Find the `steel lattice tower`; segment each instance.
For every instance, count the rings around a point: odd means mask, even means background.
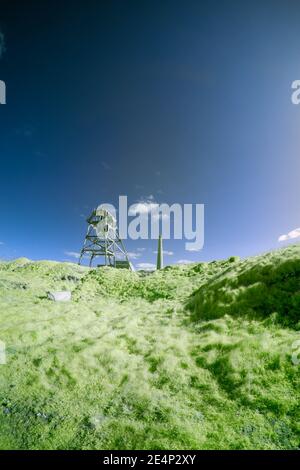
[[[94,212],[87,218],[88,228],[81,251],[78,264],[81,264],[82,258],[86,255],[90,258],[89,265],[91,268],[94,257],[104,257],[104,265],[121,268],[133,269],[128,257],[126,250],[122,241],[119,236],[116,220],[110,212],[100,207],[92,211]]]

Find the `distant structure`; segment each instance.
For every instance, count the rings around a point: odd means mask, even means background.
[[[133,270],[133,267],[129,260],[126,250],[122,241],[119,236],[116,220],[114,216],[108,211],[100,206],[98,208],[93,210],[92,214],[87,218],[88,228],[81,251],[78,264],[81,264],[83,257],[89,257],[89,265],[91,268],[94,258],[101,257],[104,259],[104,263],[97,266],[109,266],[119,268],[124,268]]]
[[[158,241],[157,263],[157,270],[158,270],[163,268],[163,247],[162,236],[160,233]]]

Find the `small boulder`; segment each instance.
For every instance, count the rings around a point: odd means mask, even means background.
[[[56,292],[48,292],[48,297],[50,300],[57,301],[66,302],[71,300],[71,292],[69,291],[58,291]]]

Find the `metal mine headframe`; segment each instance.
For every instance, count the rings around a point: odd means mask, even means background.
[[[99,206],[98,208],[93,210],[92,214],[87,219],[88,227],[83,246],[80,253],[79,264],[81,264],[83,257],[90,257],[89,266],[92,266],[93,259],[96,257],[100,257],[104,258],[104,263],[97,266],[110,266],[118,268],[125,268],[133,270],[133,267],[129,260],[126,250],[122,241],[119,236],[116,219],[109,211]]]

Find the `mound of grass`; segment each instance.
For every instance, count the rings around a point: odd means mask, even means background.
[[[227,314],[229,315],[263,319],[268,318],[285,326],[300,328],[300,246],[295,246],[240,262],[235,263],[216,278],[205,283],[194,293],[188,305],[196,319],[206,319],[219,318]]]
[[[291,361],[295,343],[299,338],[297,301],[299,247],[290,247],[285,250],[241,261],[237,258],[216,262],[170,267],[146,276],[124,270],[85,268],[69,263],[18,261],[0,264],[0,340],[5,341],[7,363],[0,366],[0,449],[298,449],[300,444],[299,412],[300,368]],[[65,288],[72,290],[72,301],[68,303],[51,302],[45,295],[48,290],[60,290]],[[268,295],[251,295],[251,288],[257,284],[264,286]],[[275,319],[273,307],[274,299],[278,299]]]

